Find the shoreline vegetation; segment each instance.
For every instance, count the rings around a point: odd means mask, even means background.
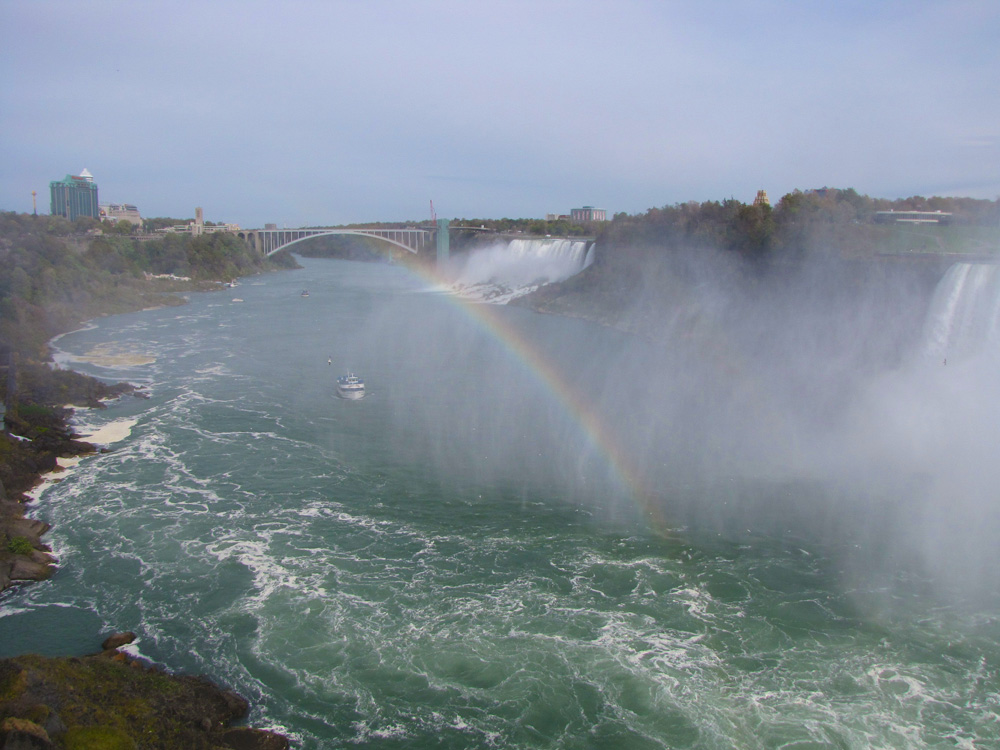
[[[52,658],[29,654],[0,660],[0,734],[5,738],[4,748],[68,748],[126,750],[135,748],[209,750],[228,747],[237,750],[288,750],[288,739],[275,732],[231,725],[248,714],[249,703],[235,692],[218,687],[206,678],[171,674],[150,663],[131,657],[123,648],[137,638],[133,632],[115,633],[103,640],[101,651],[82,657]]]
[[[298,265],[289,254],[261,259],[235,236],[220,234],[139,240],[119,233],[97,234],[98,222],[0,212],[0,263],[6,270],[0,281],[0,394],[6,407],[0,441],[0,592],[17,583],[45,580],[54,573],[55,559],[42,539],[49,525],[26,516],[31,491],[46,475],[58,482],[59,461],[93,455],[99,450],[71,430],[72,407],[102,408],[109,399],[144,398],[142,390],[127,383],[112,384],[53,365],[48,342],[96,317],[182,303],[185,292],[219,290],[227,280]],[[583,318],[651,339],[663,334],[664,315],[684,307],[705,268],[750,297],[803,278],[803,268],[837,269],[823,284],[824,294],[866,297],[891,273],[885,253],[995,248],[1000,202],[965,199],[914,198],[894,202],[870,199],[851,190],[826,189],[786,195],[775,208],[729,201],[679,204],[586,227],[602,250],[596,262],[578,275],[515,301],[539,312]],[[22,738],[28,747],[197,748],[225,747],[267,750],[289,747],[287,737],[257,730],[227,728],[246,711],[246,701],[199,678],[170,675],[126,656],[116,645],[95,656],[50,659],[29,655],[0,660],[0,739]],[[953,213],[954,226],[907,231],[871,222],[874,212],[886,210],[944,210]],[[382,258],[367,241],[351,238],[341,245],[319,237],[315,249],[299,248],[301,254],[369,260]],[[906,291],[931,292],[946,259],[908,265]],[[699,337],[698,314],[683,322],[687,337]],[[123,710],[129,690],[143,695],[140,708]],[[536,221],[523,228],[545,234],[558,228]],[[89,703],[79,696],[87,692],[119,695],[102,703],[95,693]],[[460,223],[485,227],[489,220],[456,220]],[[458,253],[471,248],[461,238],[455,244]],[[66,688],[75,694],[78,704],[65,697]],[[497,231],[513,231],[503,219]],[[67,744],[67,737],[80,737],[78,744]],[[57,696],[46,704],[39,696]]]

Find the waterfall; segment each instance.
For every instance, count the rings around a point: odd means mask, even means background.
[[[945,358],[970,356],[984,350],[996,352],[1000,347],[1000,265],[957,263],[950,268],[936,289],[924,327],[924,348],[928,355]]]
[[[456,288],[466,296],[498,303],[504,303],[533,291],[542,285],[562,281],[580,272],[593,261],[590,241],[547,238],[543,239],[517,239],[472,251],[454,274]]]
[[[532,263],[545,264],[551,268],[558,267],[562,271],[566,271],[562,278],[567,278],[583,269],[587,258],[588,242],[584,241],[563,239],[533,239],[527,240],[517,239],[509,242],[506,252],[511,256],[527,260]]]

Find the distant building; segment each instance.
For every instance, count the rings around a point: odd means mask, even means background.
[[[221,224],[205,225],[203,217],[203,210],[200,206],[195,209],[195,220],[184,225],[176,225],[156,230],[157,232],[166,233],[188,233],[196,236],[209,233],[224,232],[232,232],[239,231],[240,227],[236,224]]]
[[[765,190],[759,189],[753,202],[753,206],[769,206],[770,202]]]
[[[82,216],[86,216],[99,219],[98,187],[93,180],[93,176],[85,169],[77,176],[67,175],[63,180],[50,182],[51,214],[63,216],[72,221]]]
[[[570,220],[570,215],[549,213],[550,214],[546,214],[546,221]]]
[[[888,211],[879,211],[875,212],[874,221],[881,223],[890,223],[894,222],[903,223],[934,223],[947,224],[951,222],[952,217],[952,213],[939,211],[908,211],[910,210],[896,211],[890,210]]]
[[[99,206],[99,218],[115,224],[122,220],[126,220],[136,226],[141,226],[142,222],[142,218],[138,209],[135,205],[129,204],[105,204]]]
[[[571,220],[578,223],[600,221],[606,221],[606,210],[589,206],[571,209]]]

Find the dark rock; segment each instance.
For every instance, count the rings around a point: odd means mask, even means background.
[[[49,750],[54,747],[46,731],[39,725],[26,719],[7,717],[0,726],[0,733],[4,738],[3,750]]]
[[[220,741],[223,746],[235,750],[288,750],[289,746],[288,739],[283,736],[264,730],[248,728],[235,728],[225,731],[221,736]]]
[[[36,563],[25,557],[17,556],[13,560],[9,577],[11,581],[38,581],[48,579],[51,575],[51,567],[46,564]]]
[[[136,638],[136,633],[129,631],[112,634],[102,644],[102,650],[106,651],[116,649],[133,642]]]
[[[247,715],[248,702],[235,692],[220,687],[203,678],[147,670],[120,651],[109,649],[104,653],[115,655],[110,659],[101,654],[77,658],[49,658],[31,654],[0,660],[0,716],[31,722],[69,746],[68,738],[80,739],[85,733],[111,733],[137,748],[182,748],[186,750],[287,750],[289,744],[285,738],[272,732],[242,728],[233,731],[230,723]],[[49,750],[53,745],[24,744],[11,746],[19,750]],[[0,733],[0,750],[6,750],[4,735]],[[30,737],[23,742],[36,741]]]
[[[8,533],[10,537],[21,536],[26,538],[34,545],[39,545],[41,536],[51,528],[50,524],[44,522],[39,520],[24,518],[20,518],[8,522]]]
[[[233,691],[229,690],[221,690],[206,679],[206,683],[218,697],[223,706],[224,713],[231,719],[241,718],[247,714],[249,710],[249,703],[244,697]]]
[[[37,563],[45,565],[51,564],[55,561],[55,557],[48,552],[43,550],[36,549],[32,551],[30,557],[31,561]]]
[[[42,725],[49,736],[59,735],[65,732],[67,728],[58,713],[46,706],[48,712]]]

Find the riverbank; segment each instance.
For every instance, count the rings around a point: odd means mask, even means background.
[[[61,471],[60,460],[72,459],[97,452],[96,445],[81,440],[69,425],[73,405],[102,409],[106,400],[128,396],[142,397],[142,392],[128,383],[109,384],[71,371],[55,369],[46,364],[31,363],[17,366],[16,377],[7,377],[1,390],[8,407],[4,416],[5,431],[0,434],[0,592],[19,581],[39,581],[51,576],[55,560],[41,538],[50,529],[47,523],[26,517],[32,491],[49,473]]]
[[[101,653],[82,657],[48,658],[29,653],[0,661],[0,743],[5,747],[62,748],[233,748],[237,750],[286,750],[289,740],[278,733],[230,725],[247,714],[247,700],[202,678],[170,674],[106,644]],[[0,438],[0,592],[16,585],[46,580],[55,573],[58,562],[43,539],[51,525],[29,517],[31,503],[45,482],[59,481],[60,474],[82,458],[104,451],[97,445],[107,442],[98,435],[82,438],[70,427],[74,407],[104,409],[110,400],[146,397],[142,390],[128,383],[113,384],[44,362],[17,363],[13,357],[0,381],[0,397],[7,406]],[[135,310],[148,308],[149,304],[137,304]],[[184,304],[178,297],[171,304]]]
[[[98,379],[55,366],[48,345],[29,358],[13,354],[16,350],[9,341],[0,341],[0,404],[4,404],[3,429],[0,433],[0,592],[19,582],[44,580],[52,575],[55,559],[41,537],[50,529],[47,524],[25,517],[32,498],[30,493],[48,476],[61,472],[60,460],[72,459],[97,452],[96,446],[81,439],[69,426],[74,407],[103,409],[107,401],[124,397],[145,397],[141,390],[127,383],[110,384]],[[143,290],[132,286],[116,287],[119,296],[105,296],[92,300],[73,314],[61,307],[39,313],[46,321],[45,329],[52,339],[76,329],[87,320],[103,316],[185,304],[184,294],[196,291],[215,291],[223,289],[222,282],[159,279],[150,281]]]
[[[210,750],[214,748],[232,748],[236,750],[288,750],[288,739],[271,731],[231,726],[246,715],[250,704],[237,693],[221,688],[204,678],[170,674],[151,664],[131,657],[123,648],[136,637],[133,633],[118,633],[104,640],[100,652],[77,658],[48,658],[31,654],[0,660],[0,736],[5,748],[94,748],[168,750]]]

